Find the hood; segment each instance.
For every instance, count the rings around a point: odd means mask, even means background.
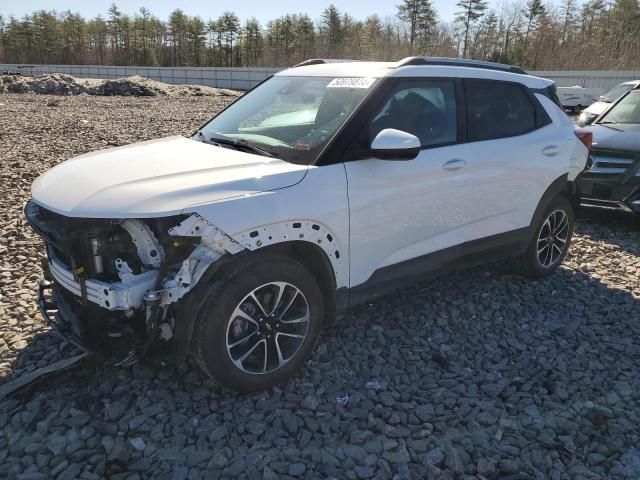
[[[66,216],[94,218],[139,218],[163,216],[181,213],[188,206],[285,188],[301,181],[307,170],[307,166],[288,163],[281,160],[211,145],[183,137],[170,137],[86,154],[64,162],[37,178],[32,187],[32,200],[48,209]]]
[[[602,125],[595,124],[588,127],[593,133],[593,150],[607,150],[631,152],[640,153],[640,124],[626,124]]]
[[[596,101],[587,108],[584,111],[590,114],[593,114],[598,116],[604,112],[608,107],[612,105],[612,104],[607,102],[601,101]]]

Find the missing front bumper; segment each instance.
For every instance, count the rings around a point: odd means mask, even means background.
[[[67,305],[58,298],[55,298],[53,283],[47,280],[42,279],[39,284],[37,300],[40,312],[44,321],[56,333],[65,340],[86,352],[93,353],[86,343],[81,337],[78,325],[78,319],[68,310]]]
[[[38,306],[45,323],[51,327],[59,336],[86,352],[94,354],[104,359],[117,363],[131,356],[132,352],[136,351],[136,347],[145,341],[147,337],[143,317],[128,318],[121,312],[110,312],[90,304],[85,306],[80,303],[79,298],[75,297],[55,282],[43,279],[39,284],[38,293]]]

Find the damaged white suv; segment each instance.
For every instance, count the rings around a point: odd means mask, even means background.
[[[537,278],[556,270],[568,250],[573,224],[574,180],[586,165],[588,137],[576,130],[556,103],[553,82],[528,75],[516,67],[479,62],[414,57],[395,63],[313,61],[282,71],[233,103],[190,138],[172,137],[83,155],[60,165],[36,179],[25,212],[30,224],[46,241],[47,261],[39,298],[43,316],[72,342],[123,365],[147,355],[163,361],[179,361],[191,353],[206,373],[227,387],[243,391],[268,387],[290,376],[309,357],[319,337],[323,321],[364,300],[442,271],[505,257],[516,257],[520,272]]]

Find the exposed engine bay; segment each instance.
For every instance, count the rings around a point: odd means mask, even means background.
[[[176,305],[198,282],[211,264],[227,253],[237,253],[244,248],[197,214],[147,219],[92,219],[72,218],[57,214],[29,201],[25,208],[25,214],[31,226],[46,241],[47,261],[44,266],[46,282],[40,288],[40,306],[45,318],[68,339],[85,349],[121,364],[131,362],[155,350],[163,350],[173,339],[176,326]]]

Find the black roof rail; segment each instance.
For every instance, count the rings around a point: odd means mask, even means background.
[[[522,68],[517,66],[484,61],[458,58],[440,57],[415,57],[408,57],[401,60],[396,64],[396,68],[404,66],[432,65],[439,66],[453,66],[468,67],[509,72],[520,74],[528,74]]]

